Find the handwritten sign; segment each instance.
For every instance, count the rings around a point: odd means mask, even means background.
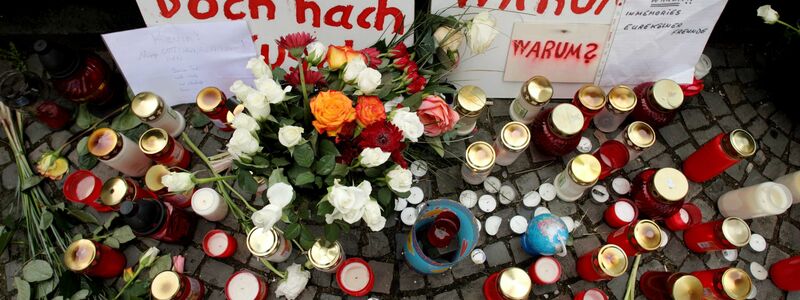
[[[106,34],[102,36],[134,93],[145,91],[151,91],[161,96],[170,105],[194,102],[199,89],[209,86],[216,86],[225,91],[236,80],[252,81],[253,76],[245,67],[248,60],[253,57],[254,47],[248,28],[244,20],[234,22],[217,22],[176,25],[165,25]]]
[[[409,30],[414,18],[414,1],[404,0],[362,0],[358,1],[340,0],[136,0],[146,24],[150,26],[162,24],[177,24],[229,20],[245,20],[249,26],[258,53],[266,57],[269,64],[287,67],[297,64],[287,54],[286,49],[278,49],[275,40],[286,34],[302,31],[313,33],[322,43],[338,45],[348,44],[358,49],[369,47],[382,37],[389,37],[395,34],[402,34]]]

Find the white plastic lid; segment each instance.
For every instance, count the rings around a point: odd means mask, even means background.
[[[412,162],[409,167],[409,171],[416,177],[422,177],[426,175],[428,171],[428,166],[426,162],[421,160],[417,160],[417,161]]]
[[[749,243],[751,249],[757,252],[761,252],[765,250],[766,250],[767,246],[765,239],[762,235],[758,234],[752,234]]]
[[[582,153],[589,153],[592,149],[592,144],[591,140],[585,137],[581,137],[581,138],[577,147],[577,151],[578,151]]]
[[[486,233],[492,236],[496,235],[502,222],[502,218],[501,218],[497,216],[490,216],[490,217],[486,219],[484,228],[485,226]]]
[[[526,193],[523,198],[523,204],[527,207],[531,208],[535,207],[539,205],[541,201],[541,197],[539,193],[536,191],[533,191]]]
[[[470,256],[473,263],[478,264],[483,264],[486,260],[486,255],[484,251],[481,249],[477,248],[472,251]]]
[[[551,201],[555,199],[556,195],[556,190],[554,185],[550,183],[542,183],[539,188],[538,191],[542,199],[546,201]]]
[[[396,198],[395,201],[394,211],[400,211],[404,210],[407,207],[408,203],[405,198]]]
[[[631,182],[626,179],[622,177],[617,177],[612,180],[612,188],[616,194],[624,195],[630,193],[631,189]]]
[[[758,280],[765,280],[768,276],[768,272],[765,267],[760,264],[756,262],[752,262],[750,265],[750,271],[754,278]]]
[[[606,187],[601,184],[600,184],[593,186],[590,193],[592,197],[593,200],[598,203],[604,203],[608,201],[610,196]]]
[[[506,205],[516,200],[517,195],[516,191],[512,186],[508,185],[503,185],[500,189],[498,197],[500,203]]]
[[[489,176],[483,183],[484,189],[489,193],[494,194],[498,192],[499,192],[502,183],[501,182],[497,177],[493,176]]]
[[[488,195],[482,195],[478,200],[478,205],[481,211],[488,213],[493,211],[496,209],[497,203],[496,199],[491,195],[486,194]]]
[[[528,226],[528,222],[526,218],[522,216],[518,215],[512,217],[509,222],[509,225],[512,231],[517,234],[522,234],[526,232]]]
[[[415,186],[410,188],[410,194],[406,200],[411,204],[415,205],[421,203],[424,198],[424,194],[421,188]]]
[[[477,193],[471,190],[465,190],[463,191],[462,191],[459,197],[459,202],[463,205],[468,208],[472,208],[477,204],[478,198]]]
[[[407,207],[401,211],[400,217],[402,222],[406,225],[410,225],[409,226],[414,224],[417,218],[418,212],[416,208],[414,207]]]

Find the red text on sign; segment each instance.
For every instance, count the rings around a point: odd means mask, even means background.
[[[512,40],[513,56],[519,56],[534,60],[577,60],[589,64],[598,56],[596,52],[598,48],[598,44],[593,42],[589,43],[575,43],[571,42],[547,40],[548,41],[538,41],[520,40],[516,39]]]
[[[577,15],[585,14],[591,11],[595,15],[599,15],[604,9],[609,1],[610,0],[553,0],[538,0],[538,4],[536,6],[536,13],[540,14],[544,14],[550,2],[555,2],[556,7],[555,8],[554,15],[558,16],[562,14],[568,1],[571,12]],[[515,10],[522,12],[526,10],[526,0],[515,0]],[[512,0],[502,0],[497,8],[500,10],[506,10]],[[458,6],[462,8],[467,5],[468,0],[458,0]],[[477,0],[477,7],[484,7],[488,0]],[[536,0],[527,0],[527,2],[536,2]],[[586,2],[584,5],[580,4],[580,2]]]

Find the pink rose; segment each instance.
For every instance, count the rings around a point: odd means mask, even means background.
[[[424,135],[433,137],[441,135],[452,130],[455,126],[459,119],[458,113],[451,109],[447,103],[440,97],[431,95],[426,97],[422,102],[417,111],[417,115],[422,123],[424,124]]]

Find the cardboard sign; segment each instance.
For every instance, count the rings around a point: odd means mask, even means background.
[[[295,61],[289,58],[285,49],[278,49],[275,40],[286,34],[303,31],[315,35],[321,43],[339,45],[349,44],[358,49],[368,47],[382,37],[388,38],[395,34],[402,34],[409,30],[414,18],[414,1],[404,0],[363,0],[357,1],[337,0],[136,0],[146,24],[150,26],[161,24],[175,24],[230,20],[245,20],[250,28],[258,53],[265,56],[269,64],[287,67],[296,65]]]
[[[170,106],[185,103],[195,102],[197,93],[204,87],[214,86],[226,91],[235,80],[253,81],[253,74],[245,67],[249,59],[253,57],[254,47],[247,25],[243,20],[234,22],[216,22],[174,25],[169,24],[101,35],[134,93],[150,91],[160,95]]]

